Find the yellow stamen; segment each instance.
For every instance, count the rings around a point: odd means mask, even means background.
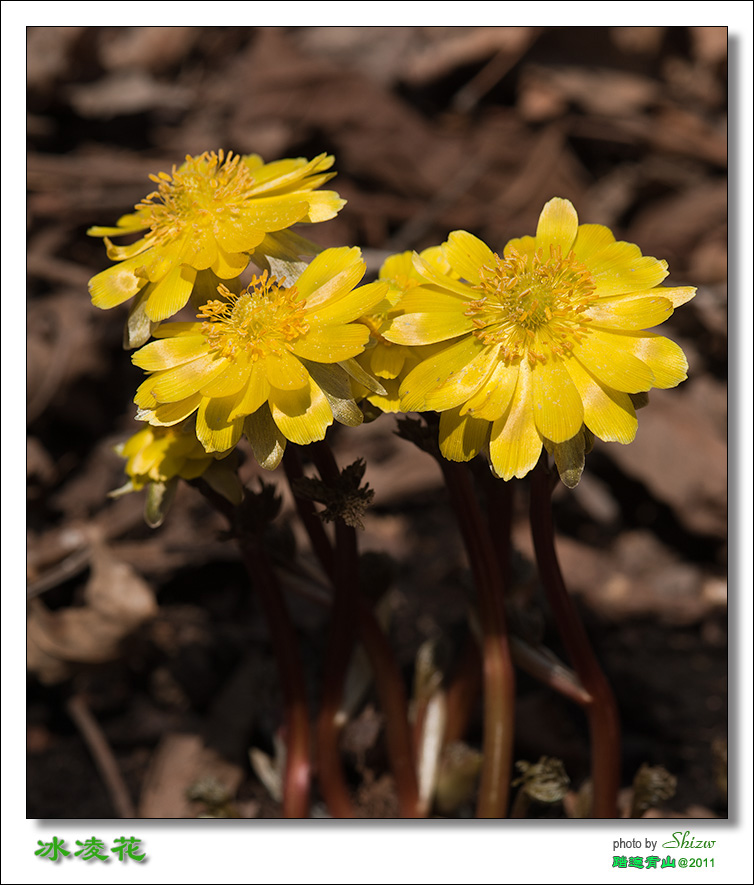
[[[572,251],[564,258],[560,247],[551,246],[549,258],[545,260],[542,249],[530,255],[511,249],[507,259],[494,255],[494,263],[481,269],[481,284],[477,288],[485,294],[481,299],[470,302],[465,312],[476,328],[473,334],[486,344],[501,344],[500,357],[506,361],[527,356],[532,366],[538,361],[545,363],[550,356],[563,357],[588,331],[587,318],[582,315],[596,297],[594,281],[587,268],[576,259]]]
[[[201,307],[198,319],[206,320],[202,326],[202,332],[211,349],[232,360],[240,351],[246,351],[254,361],[268,354],[278,355],[289,348],[290,343],[308,331],[309,325],[305,318],[305,301],[301,300],[295,286],[285,287],[266,271],[260,276],[255,276],[245,290],[236,296],[221,284],[217,290],[224,300],[211,300]]]
[[[178,170],[174,165],[171,174],[164,172],[148,177],[158,184],[158,189],[147,196],[135,209],[148,212],[150,232],[145,236],[157,244],[177,238],[189,227],[196,230],[210,225],[223,216],[235,214],[252,195],[251,191],[255,182],[246,164],[241,163],[241,155],[207,152],[197,157],[187,156],[184,166]]]

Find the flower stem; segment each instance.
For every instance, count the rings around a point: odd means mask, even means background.
[[[297,510],[307,530],[313,548],[332,581],[334,589],[330,632],[323,674],[323,690],[317,722],[318,778],[324,801],[335,818],[354,818],[358,816],[351,800],[341,762],[338,746],[339,731],[337,717],[342,699],[345,676],[355,642],[355,594],[358,589],[358,556],[354,531],[338,521],[336,525],[336,546],[334,551],[321,520],[315,510],[312,501],[294,494]],[[290,486],[304,475],[299,454],[295,445],[289,444],[284,455],[284,467]],[[331,481],[330,471],[333,466],[328,459],[322,458]]]
[[[483,762],[477,816],[481,818],[498,818],[506,816],[511,777],[515,689],[515,680],[503,602],[503,585],[499,562],[476,499],[470,475],[466,465],[441,459],[440,464],[467,550],[477,590],[482,636],[484,717]]]
[[[299,448],[295,444],[289,443],[286,447],[283,459],[283,465],[288,483],[294,498],[296,509],[308,535],[314,553],[328,577],[334,578],[335,570],[335,558],[332,544],[321,519],[317,513],[312,501],[296,494],[294,490],[295,481],[304,477]]]
[[[608,682],[599,665],[575,606],[566,589],[555,551],[551,501],[551,480],[545,453],[531,474],[531,523],[533,539],[540,575],[563,642],[580,682],[591,697],[590,703],[583,704],[587,714],[592,748],[593,816],[597,818],[617,818],[617,797],[620,781],[620,726],[616,702]]]
[[[198,486],[207,499],[228,519],[239,543],[243,562],[254,588],[258,594],[268,625],[272,645],[276,659],[283,693],[286,742],[286,767],[284,779],[283,814],[285,818],[305,818],[309,816],[309,801],[311,774],[310,747],[310,731],[304,677],[295,631],[286,607],[278,581],[260,532],[250,532],[244,527],[240,508],[235,507],[204,483],[199,481]]]
[[[276,576],[262,544],[242,545],[242,555],[246,568],[258,591],[269,627],[284,694],[287,747],[283,807],[283,813],[286,818],[305,818],[309,816],[309,797],[311,773],[310,750],[310,732],[303,672],[294,629],[286,608]]]
[[[319,780],[324,798],[334,817],[343,818],[354,818],[358,816],[351,801],[344,775],[338,746],[339,732],[337,717],[342,700],[345,676],[355,643],[354,593],[356,589],[352,579],[359,573],[355,539],[343,537],[346,526],[338,524],[336,528],[336,564],[331,628],[324,669],[322,698],[317,723],[317,737],[319,772]]]
[[[444,738],[445,745],[462,740],[466,732],[481,687],[482,663],[478,645],[473,635],[468,634],[446,694],[446,726]]]
[[[511,536],[513,513],[513,498],[514,488],[513,483],[502,481],[494,477],[489,469],[484,468],[485,488],[487,499],[487,518],[491,536],[495,541],[494,546],[504,586],[510,586],[511,552]]]
[[[341,601],[343,629],[349,629],[354,622],[358,624],[359,633],[370,661],[385,720],[387,746],[397,790],[401,817],[418,817],[419,796],[411,732],[408,721],[408,706],[401,674],[381,627],[366,602],[359,596],[358,551],[355,529],[338,520],[336,526],[334,566],[325,564],[332,562],[321,539],[320,532],[325,533],[317,516],[313,514],[319,525],[318,531],[308,515],[304,521],[315,549],[324,568],[330,571],[335,590],[334,609]],[[335,484],[339,476],[337,464],[328,443],[315,443],[311,445],[312,456],[323,481]],[[338,680],[338,702],[340,698],[347,662],[346,658],[337,672],[333,663],[332,680]]]
[[[378,694],[385,720],[387,748],[395,781],[401,817],[408,818],[422,817],[419,808],[419,795],[414,748],[408,718],[408,704],[400,672],[389,644],[379,623],[371,610],[364,600],[360,600],[358,610],[360,635],[371,664]]]

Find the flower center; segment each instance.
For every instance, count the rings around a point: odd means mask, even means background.
[[[202,332],[211,349],[232,360],[242,351],[246,351],[254,361],[269,354],[279,354],[289,348],[288,344],[308,331],[309,326],[305,318],[305,301],[300,300],[296,287],[283,287],[280,282],[265,271],[261,276],[254,276],[244,291],[236,295],[220,284],[218,291],[225,300],[212,300],[200,308],[199,319],[207,320],[202,324]]]
[[[546,362],[548,355],[564,356],[587,332],[588,318],[583,315],[596,296],[593,278],[586,267],[576,259],[572,251],[564,258],[560,246],[550,246],[550,258],[545,260],[541,249],[533,254],[522,254],[511,248],[509,258],[503,259],[495,254],[495,263],[481,269],[483,297],[470,303],[465,313],[477,328],[473,334],[486,344],[502,344],[501,357],[506,360],[513,360],[526,355],[532,364],[537,361]]]
[[[173,166],[171,175],[165,172],[148,176],[158,185],[158,189],[150,194],[134,208],[148,212],[148,223],[151,229],[147,237],[159,242],[176,238],[189,226],[193,226],[195,231],[225,216],[234,216],[251,195],[254,179],[246,165],[241,162],[241,155],[220,152],[206,152],[197,157],[187,156],[184,165],[179,169]]]

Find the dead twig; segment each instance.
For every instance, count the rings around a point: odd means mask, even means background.
[[[27,600],[30,600],[61,584],[83,571],[89,564],[91,556],[91,549],[88,545],[76,550],[37,579],[27,585]]]
[[[106,787],[111,800],[119,818],[126,819],[137,819],[137,814],[121,774],[116,760],[99,724],[91,712],[83,695],[79,694],[69,699],[65,707],[77,727],[93,758]]]

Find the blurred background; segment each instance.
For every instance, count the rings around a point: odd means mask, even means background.
[[[31,27],[27,37],[28,332],[27,419],[29,635],[28,816],[48,818],[213,816],[272,817],[279,814],[274,782],[248,760],[249,746],[271,754],[280,717],[277,681],[264,623],[233,546],[222,539],[223,524],[193,489],[182,487],[164,527],[152,532],[143,524],[141,495],[111,501],[106,494],[123,483],[122,462],[111,448],[134,431],[132,396],[142,376],[120,347],[126,308],[101,313],[90,306],[86,281],[109,264],[101,241],[85,236],[88,226],[112,224],[152,189],[146,176],[180,163],[185,155],[221,148],[275,158],[333,153],[338,174],[332,185],[349,202],[335,220],[304,231],[320,245],[360,245],[373,273],[388,253],[437,245],[455,228],[471,231],[499,251],[511,237],[534,232],[540,209],[552,195],[571,199],[582,222],[599,222],[671,267],[667,285],[696,285],[699,293],[662,327],[688,354],[690,379],[674,391],[653,391],[633,445],[597,444],[578,489],[554,496],[562,566],[618,697],[625,733],[623,784],[628,788],[640,764],[663,765],[677,780],[677,791],[648,816],[726,817],[727,263],[727,33],[725,28],[121,27]],[[427,640],[450,644],[463,628],[471,579],[435,463],[396,434],[393,417],[370,424],[331,436],[342,465],[365,456],[375,499],[362,536],[393,643],[410,686],[417,649]],[[534,763],[542,754],[561,758],[576,791],[589,770],[582,712],[524,676],[520,677],[516,758]],[[343,734],[344,756],[360,810],[369,818],[395,813],[379,707],[370,693]],[[548,644],[560,650],[531,566],[526,481],[516,483],[517,605]],[[328,612],[291,579],[287,586],[311,681],[314,710]],[[280,543],[302,546],[283,487]],[[90,754],[97,740],[123,781],[101,776]],[[262,473],[248,457],[241,468],[247,483]],[[470,747],[479,746],[479,715],[467,735]]]

